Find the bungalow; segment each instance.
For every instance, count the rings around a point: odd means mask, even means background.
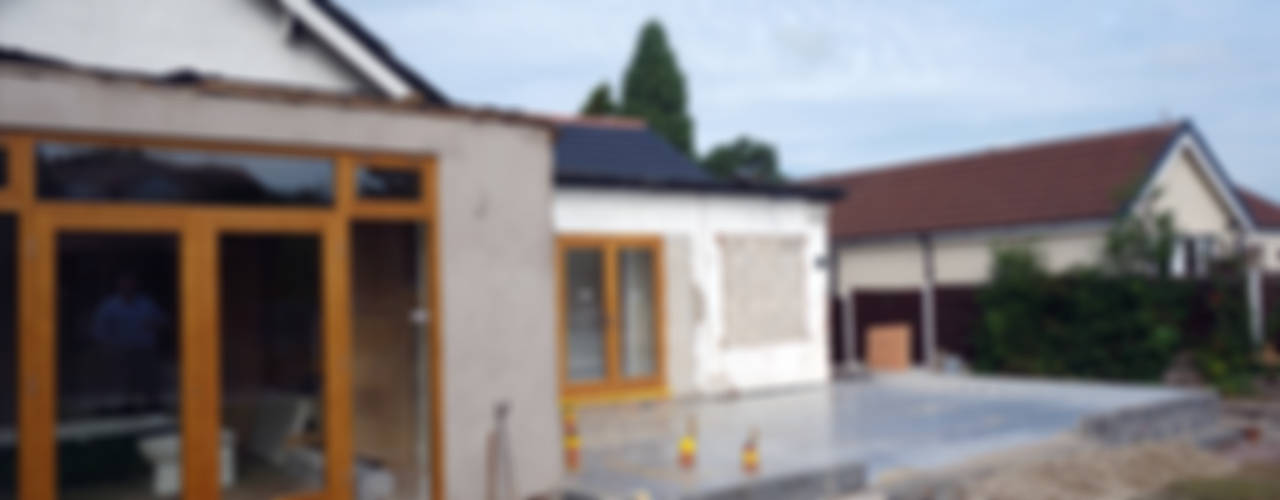
[[[459,105],[412,71],[330,0],[268,0],[233,2],[62,2],[41,0],[0,4],[0,264],[0,327],[0,381],[0,499],[271,498],[483,498],[495,485],[497,468],[521,498],[547,490],[561,477],[560,405],[597,399],[685,396],[823,382],[827,377],[827,209],[838,189],[730,182],[710,177],[639,122],[562,119]]]
[[[1159,212],[1172,214],[1179,239],[1170,269],[1185,276],[1205,273],[1210,258],[1244,247],[1255,253],[1248,283],[1254,334],[1262,340],[1263,274],[1280,272],[1280,239],[1275,235],[1280,209],[1267,200],[1233,184],[1206,141],[1189,121],[924,160],[812,179],[811,185],[843,188],[848,195],[833,207],[829,223],[835,264],[833,285],[840,309],[833,341],[838,362],[866,360],[869,326],[891,323],[910,324],[910,361],[932,365],[943,353],[966,354],[979,316],[975,293],[987,280],[994,246],[1011,243],[1026,244],[1038,252],[1051,272],[1094,263],[1101,255],[1106,232],[1118,215]]]
[[[164,497],[245,499],[328,498],[482,498],[486,487],[486,440],[496,427],[495,406],[507,405],[515,486],[523,497],[544,490],[561,477],[554,299],[552,198],[554,124],[541,118],[453,104],[327,0],[204,2],[63,2],[9,1],[0,6],[0,267],[0,364],[0,402],[0,498],[133,499]]]
[[[710,175],[641,123],[618,118],[564,120],[557,129],[553,221],[556,230],[561,342],[561,386],[567,402],[598,398],[680,396],[746,391],[823,382],[830,376],[826,338],[827,311],[826,224],[828,204],[841,193],[831,188],[725,181]]]

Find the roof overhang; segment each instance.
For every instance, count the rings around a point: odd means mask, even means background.
[[[328,0],[274,0],[346,63],[387,96],[394,99],[410,99],[415,97],[439,105],[448,105],[447,99],[437,90],[396,58],[370,33],[361,26],[348,14]]]
[[[1230,217],[1245,232],[1255,232],[1256,226],[1235,189],[1226,171],[1203,136],[1191,122],[1187,121],[1170,141],[1163,152],[1152,166],[1138,193],[1125,206],[1122,215],[1132,214],[1142,200],[1148,199],[1157,190],[1156,181],[1164,171],[1170,167],[1173,158],[1185,151],[1195,160],[1195,164],[1201,167],[1202,173],[1209,182],[1211,188],[1225,206]]]
[[[787,198],[799,198],[822,202],[833,202],[843,197],[844,193],[842,189],[782,184],[766,184],[726,182],[689,182],[665,180],[619,179],[594,176],[581,176],[557,174],[555,178],[556,188],[575,188],[625,189],[674,192],[721,194]]]

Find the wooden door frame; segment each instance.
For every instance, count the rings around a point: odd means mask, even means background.
[[[178,240],[178,286],[180,290],[180,416],[183,447],[183,499],[217,499],[221,494],[219,475],[221,422],[220,237],[226,234],[309,234],[317,237],[320,247],[323,396],[324,400],[325,486],[319,496],[337,500],[351,497],[354,468],[353,417],[351,386],[351,225],[361,220],[395,220],[423,224],[427,242],[420,250],[427,275],[425,307],[431,314],[423,334],[427,336],[430,413],[428,435],[432,498],[443,499],[445,482],[443,471],[441,332],[437,167],[435,157],[331,148],[306,148],[166,138],[0,129],[0,154],[8,154],[8,181],[0,186],[0,212],[13,214],[18,224],[17,289],[24,298],[17,306],[18,346],[17,402],[19,499],[50,500],[57,498],[57,363],[56,292],[57,233],[65,231],[173,234]],[[35,145],[37,139],[126,146],[173,147],[329,157],[334,162],[333,203],[324,207],[283,207],[185,203],[91,202],[40,200],[36,198]],[[422,177],[420,200],[360,200],[354,170],[364,164],[418,171]]]
[[[562,399],[568,403],[615,399],[666,397],[666,352],[665,261],[663,241],[661,235],[629,234],[612,235],[594,234],[561,234],[556,237],[555,267],[557,284],[558,350],[558,370]],[[602,287],[605,297],[603,302],[605,318],[605,377],[599,381],[583,383],[570,381],[568,370],[569,354],[568,329],[568,283],[565,261],[569,249],[599,249],[603,260]],[[652,281],[653,285],[654,359],[654,375],[642,378],[624,378],[620,373],[621,360],[618,287],[619,281],[617,264],[619,251],[628,248],[641,248],[649,250],[653,256]]]

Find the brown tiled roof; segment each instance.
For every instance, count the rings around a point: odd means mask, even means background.
[[[1178,123],[922,161],[885,168],[852,172],[812,180],[813,184],[844,188],[846,196],[831,209],[830,231],[834,240],[919,232],[1104,218],[1118,213],[1128,200],[1125,195],[1135,189],[1147,176],[1168,146],[1187,124]]]
[[[1259,227],[1270,228],[1280,228],[1280,206],[1263,196],[1245,188],[1240,187],[1236,187],[1237,193],[1244,205],[1255,225]]]

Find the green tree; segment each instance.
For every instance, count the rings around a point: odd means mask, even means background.
[[[618,114],[618,108],[613,99],[608,83],[602,82],[595,86],[582,106],[580,113],[584,115],[604,116]]]
[[[650,128],[665,138],[681,152],[691,155],[693,143],[693,122],[687,112],[687,101],[684,77],[678,66],[675,55],[669,46],[665,32],[658,21],[650,20],[643,26],[635,51],[624,76],[622,94],[622,114],[645,120]]]
[[[733,141],[715,146],[702,161],[702,166],[719,177],[765,182],[776,182],[782,178],[778,169],[777,155],[771,144],[745,136],[741,136]]]

